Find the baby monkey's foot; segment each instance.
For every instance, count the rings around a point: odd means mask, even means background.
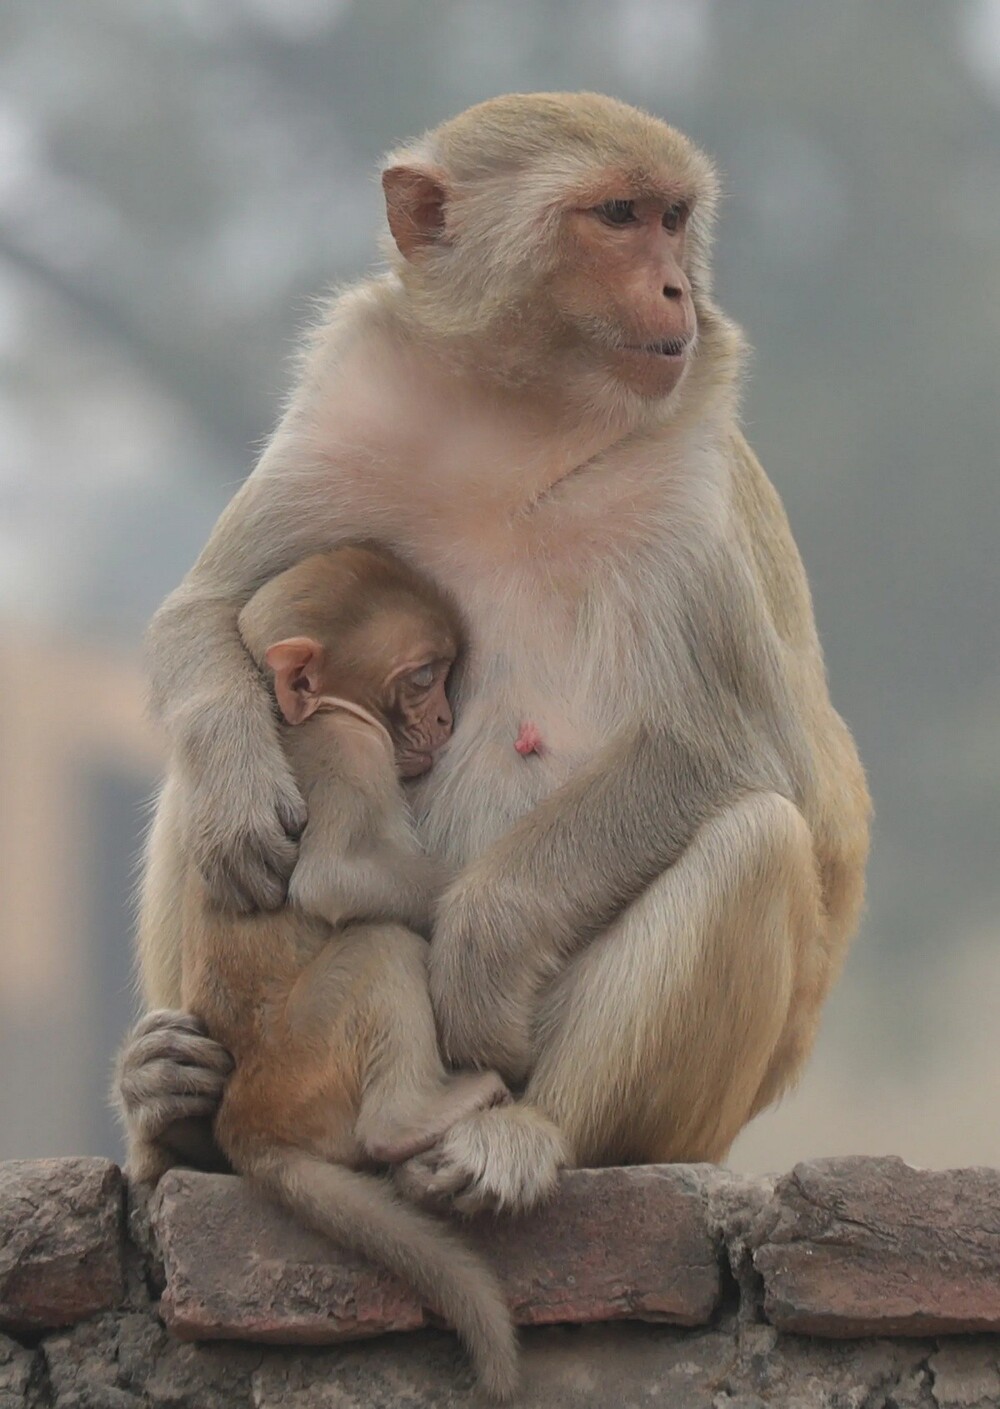
[[[557,1185],[559,1170],[571,1162],[571,1153],[564,1135],[539,1109],[523,1103],[477,1112],[453,1125],[437,1145],[394,1170],[395,1186],[411,1201],[464,1214],[484,1212],[522,1213],[550,1198]]]
[[[359,1120],[359,1127],[366,1126],[362,1136],[365,1149],[369,1156],[380,1163],[399,1164],[432,1148],[455,1123],[478,1112],[509,1103],[512,1097],[501,1077],[495,1071],[451,1073],[434,1089],[414,1098],[403,1115],[397,1117],[383,1111],[369,1121]]]

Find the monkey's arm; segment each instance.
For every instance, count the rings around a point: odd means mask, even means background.
[[[190,849],[216,901],[242,911],[276,908],[283,901],[306,811],[279,743],[269,698],[257,668],[243,647],[237,627],[238,612],[260,584],[308,553],[326,547],[350,530],[338,520],[336,495],[290,430],[279,432],[258,468],[224,512],[194,569],[154,616],[147,638],[154,707],[166,727],[183,783]]]
[[[432,919],[434,888],[430,881],[431,863],[428,858],[381,853],[374,849],[369,855],[339,856],[320,854],[314,864],[302,857],[296,867],[289,886],[289,900],[307,913],[318,916],[335,927],[354,920],[396,921],[428,937]]]
[[[735,797],[757,786],[777,786],[769,771],[711,743],[696,749],[666,728],[645,728],[615,743],[591,765],[550,796],[461,874],[440,901],[430,955],[430,986],[446,1055],[456,1064],[495,1065],[508,1079],[523,1080],[530,1064],[530,1028],[538,993],[576,952],[600,932],[683,854],[700,826]]]
[[[401,923],[429,936],[434,901],[443,886],[437,865],[422,852],[403,816],[404,803],[393,775],[387,785],[368,791],[332,772],[314,782],[307,795],[310,819],[301,839],[299,857],[289,885],[289,900],[307,913],[317,915],[335,927],[353,920],[387,920]]]

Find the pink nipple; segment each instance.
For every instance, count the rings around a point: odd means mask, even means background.
[[[540,755],[543,750],[542,740],[540,732],[534,724],[526,721],[521,726],[520,731],[514,745],[516,751],[522,756],[528,756],[532,754]]]

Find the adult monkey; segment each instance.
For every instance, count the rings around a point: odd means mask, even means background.
[[[149,1006],[177,1008],[174,836],[183,816],[203,871],[222,903],[269,908],[282,900],[304,814],[277,741],[269,699],[236,634],[236,613],[260,583],[304,555],[350,537],[382,540],[451,589],[467,619],[472,644],[456,689],[457,727],[449,749],[414,799],[427,844],[463,869],[443,901],[432,944],[431,983],[444,1046],[455,1063],[494,1067],[525,1090],[521,1102],[459,1121],[436,1150],[405,1167],[410,1190],[467,1208],[528,1206],[551,1189],[559,1162],[721,1160],[744,1124],[785,1089],[801,1066],[861,907],[870,803],[851,737],[829,702],[807,585],[780,503],[736,425],[742,337],[711,300],[708,252],[716,185],[710,162],[677,132],[641,112],[595,94],[502,97],[471,109],[392,157],[383,178],[393,248],[391,270],[340,295],[306,355],[300,385],[260,464],[226,511],[195,568],[161,610],[150,633],[155,695],[186,781],[165,803],[154,829],[139,945]],[[122,1059],[122,1102],[145,1137],[172,1144],[172,1122],[213,1109],[226,1058],[178,1013],[150,1015]]]

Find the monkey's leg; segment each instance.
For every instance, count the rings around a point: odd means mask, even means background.
[[[406,1166],[411,1190],[417,1197],[450,1197],[463,1212],[488,1207],[526,1207],[551,1185],[551,1147],[537,1136],[539,1120],[558,1131],[576,1165],[721,1159],[751,1114],[786,1025],[798,967],[820,941],[818,890],[810,833],[797,809],[776,794],[757,794],[738,801],[701,828],[684,855],[554,981],[535,1019],[535,1062],[523,1103],[470,1118],[453,1127],[437,1149]]]
[[[399,924],[352,926],[336,937],[301,976],[289,1015],[307,1031],[328,1031],[330,1016],[336,1015],[338,1032],[361,1032],[364,1046],[359,1055],[361,1098],[354,1134],[369,1157],[381,1163],[398,1163],[434,1145],[455,1121],[510,1099],[507,1088],[495,1072],[448,1073],[442,1062],[427,984],[427,941]],[[345,1007],[353,1008],[353,1020],[348,1022]]]
[[[427,982],[427,942],[414,933],[394,925],[370,930],[364,942],[370,953],[373,943],[379,952],[370,1000],[373,1014],[371,1052],[356,1131],[369,1156],[381,1162],[397,1164],[433,1146],[457,1120],[509,1100],[507,1088],[496,1072],[448,1073],[442,1063]]]
[[[776,794],[755,794],[738,801],[702,827],[685,854],[555,983],[540,1017],[538,1058],[527,1092],[567,1133],[578,1164],[644,1161],[719,1161],[753,1113],[758,1095],[786,1029],[802,966],[811,964],[822,937],[819,892],[811,835],[797,808]]]
[[[812,1050],[818,1028],[822,1006],[841,969],[851,939],[857,928],[864,902],[864,877],[868,843],[867,828],[858,828],[838,855],[827,858],[823,871],[822,924],[818,941],[800,947],[787,1023],[753,1105],[751,1118],[777,1100],[794,1081]]]
[[[414,1091],[389,1079],[369,1084],[362,1106],[357,1129],[367,1154],[377,1162],[398,1165],[432,1148],[456,1122],[475,1113],[505,1105],[511,1101],[510,1092],[498,1073],[490,1071],[442,1072],[440,1079],[430,1086]]]

